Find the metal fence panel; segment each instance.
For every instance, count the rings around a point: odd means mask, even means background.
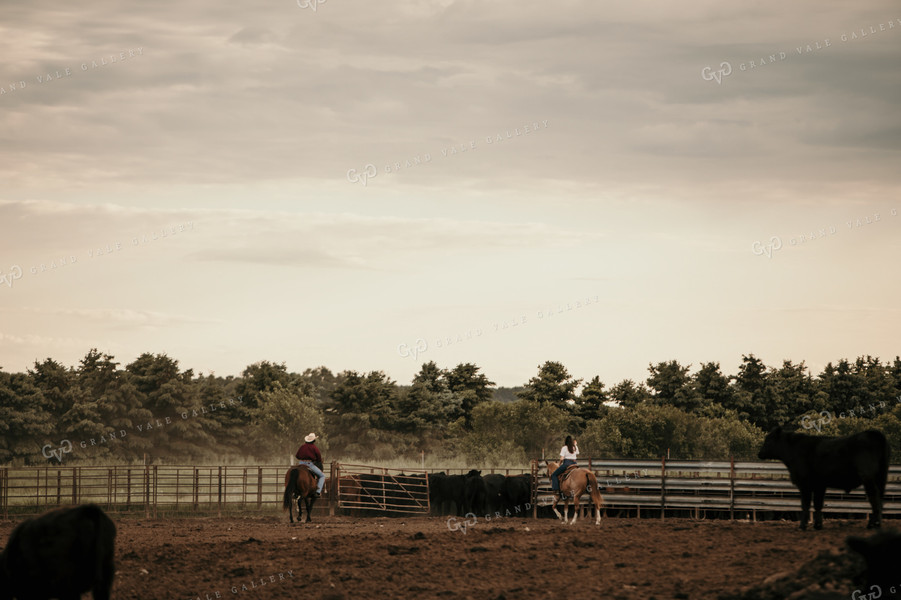
[[[354,465],[337,463],[336,474],[337,504],[339,508],[357,511],[391,514],[428,514],[430,510],[427,472],[423,471],[413,471],[363,465]]]

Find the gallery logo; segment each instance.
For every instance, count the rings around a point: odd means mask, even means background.
[[[370,163],[365,166],[364,171],[357,175],[356,169],[350,169],[347,174],[348,181],[354,183],[362,181],[364,188],[367,184],[367,180],[376,177],[377,171],[376,166]]]
[[[704,68],[701,73],[703,80],[708,81],[714,80],[719,84],[721,84],[724,77],[731,75],[733,70],[730,63],[725,61],[720,64],[720,69],[714,72],[709,66]]]

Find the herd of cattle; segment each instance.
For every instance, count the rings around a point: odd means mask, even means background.
[[[429,473],[428,478],[430,503],[433,514],[441,515],[452,514],[459,516],[470,514],[492,516],[511,516],[522,515],[531,505],[532,479],[530,474],[507,476],[500,474],[481,475],[479,470],[471,470],[467,475],[448,475],[444,473]]]
[[[480,470],[472,470],[465,475],[449,475],[443,472],[427,474],[427,479],[421,475],[390,475],[374,473],[365,473],[339,477],[338,493],[346,514],[357,516],[387,514],[401,515],[422,512],[427,506],[433,515],[455,514],[461,516],[467,513],[490,516],[505,516],[522,515],[531,505],[531,475],[527,474],[512,476],[497,474],[482,475]]]
[[[115,525],[98,506],[90,504],[55,510],[37,518],[24,521],[14,529],[0,557],[0,600],[39,600],[55,598],[78,598],[84,592],[91,591],[95,600],[107,600],[110,596],[114,572]],[[880,528],[882,504],[886,486],[889,458],[888,444],[883,433],[873,430],[839,438],[815,436],[783,431],[779,427],[767,436],[759,454],[760,459],[779,459],[787,466],[792,480],[801,492],[802,508],[801,528],[806,528],[811,497],[815,508],[814,526],[821,529],[823,499],[826,487],[849,491],[863,484],[873,509],[867,528]],[[531,476],[482,475],[474,470],[465,475],[428,474],[429,502],[437,514],[511,516],[524,511],[531,499]],[[858,598],[901,598],[901,533],[882,532],[870,538],[849,537],[848,546],[866,559],[869,593]],[[363,509],[388,505],[411,508],[423,502],[416,497],[415,489],[425,490],[422,477],[361,474],[344,480],[344,489]]]

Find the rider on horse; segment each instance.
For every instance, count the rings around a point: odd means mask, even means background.
[[[305,443],[300,446],[295,456],[299,460],[299,464],[305,465],[317,478],[317,490],[314,497],[320,497],[325,481],[325,476],[321,469],[322,459],[320,451],[314,442],[317,438],[316,433],[311,433],[304,438]]]
[[[555,493],[560,491],[559,477],[569,467],[576,464],[576,460],[579,450],[576,442],[569,434],[565,439],[565,443],[560,452],[560,457],[562,460],[561,465],[555,470],[551,476],[552,489]]]

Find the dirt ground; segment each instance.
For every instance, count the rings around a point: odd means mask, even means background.
[[[847,535],[867,535],[863,521],[828,521],[823,531],[800,532],[793,522],[733,522],[718,520],[606,518],[599,528],[586,519],[571,527],[549,519],[501,518],[451,530],[447,517],[387,518],[316,517],[313,523],[291,526],[281,517],[235,518],[183,518],[148,520],[111,515],[119,528],[116,541],[117,570],[113,597],[119,599],[198,599],[228,598],[238,600],[286,599],[437,598],[509,599],[528,598],[679,599],[788,597],[793,590],[808,589],[793,597],[821,598],[811,592],[822,588],[847,599],[860,584],[853,584],[849,575],[861,565],[843,550]],[[0,522],[0,539],[4,544],[15,522]],[[761,593],[763,583],[782,587]],[[817,566],[806,565],[803,581],[798,571],[812,560]]]

